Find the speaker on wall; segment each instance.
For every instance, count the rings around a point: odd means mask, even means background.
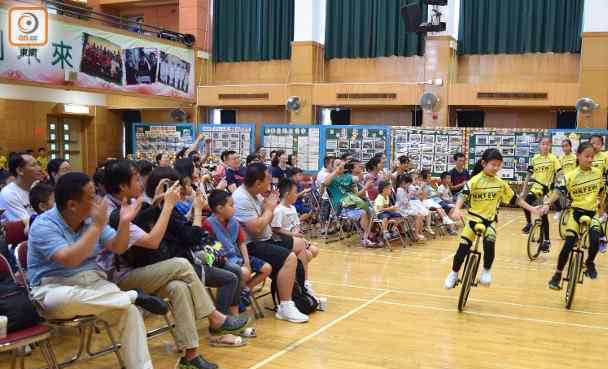
[[[350,109],[343,109],[337,108],[331,110],[330,115],[332,125],[350,125],[351,121],[350,113],[351,113]]]

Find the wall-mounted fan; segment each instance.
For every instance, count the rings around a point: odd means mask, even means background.
[[[593,124],[585,124],[586,120],[591,118],[591,113],[600,106],[599,104],[592,99],[588,97],[585,97],[578,99],[575,105],[577,112],[577,128],[582,128],[591,127]]]
[[[296,112],[300,109],[301,105],[301,101],[300,97],[296,96],[289,96],[286,102],[286,108],[288,111],[292,111]]]
[[[420,100],[420,105],[424,111],[434,111],[435,109],[439,104],[439,99],[435,94],[431,92],[428,92],[423,94]]]

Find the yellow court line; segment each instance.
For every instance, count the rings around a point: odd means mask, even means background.
[[[248,369],[257,369],[267,364],[300,346],[309,340],[324,332],[338,323],[348,318],[358,312],[390,293],[390,291],[384,291],[375,297],[366,301],[365,303],[326,324],[319,329],[290,344],[281,350],[261,361],[253,365]]]

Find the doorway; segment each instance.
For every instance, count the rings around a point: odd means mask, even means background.
[[[69,161],[74,171],[83,171],[82,135],[83,128],[81,119],[73,117],[61,116],[48,116],[48,150],[50,159],[63,158]]]

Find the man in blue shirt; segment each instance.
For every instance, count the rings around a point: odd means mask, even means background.
[[[123,292],[117,286],[106,279],[106,274],[97,267],[96,258],[104,248],[120,255],[128,248],[129,225],[140,209],[141,202],[135,202],[130,205],[122,204],[118,231],[114,231],[108,225],[107,202],[97,202],[94,185],[90,178],[85,174],[75,172],[66,174],[59,179],[55,189],[56,206],[38,217],[29,232],[28,257],[28,278],[32,286],[33,297],[43,306],[45,317],[63,319],[86,315],[97,315],[112,310],[122,312],[120,325],[125,330],[125,334],[121,334],[122,351],[127,369],[146,369],[153,368],[147,345],[146,330],[141,316],[136,305],[156,314],[166,314],[168,307],[164,300],[134,290]]]

